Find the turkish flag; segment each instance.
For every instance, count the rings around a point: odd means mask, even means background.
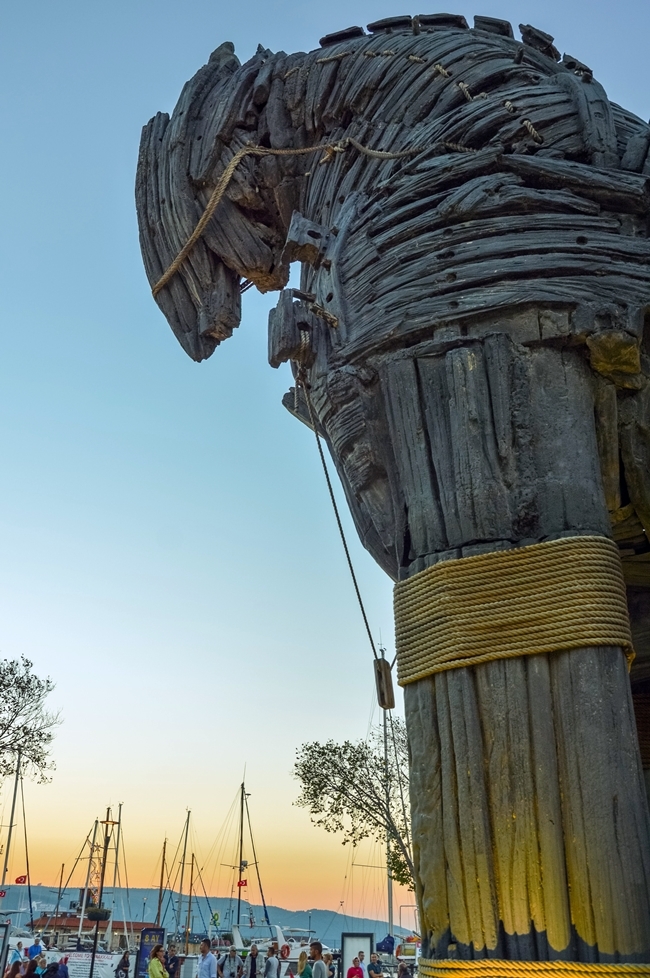
[[[240,887],[247,887],[247,879],[243,879],[238,881],[237,886]]]
[[[27,880],[27,875],[23,875],[16,878],[15,881],[16,884],[26,884]]]
[[[6,890],[0,890],[0,898],[4,898],[6,895]]]

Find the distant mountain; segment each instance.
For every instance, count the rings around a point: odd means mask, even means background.
[[[270,905],[268,911],[271,924],[278,924],[284,929],[311,929],[314,936],[333,946],[339,946],[341,932],[374,933],[376,940],[381,940],[387,933],[387,922],[350,916],[338,912],[319,909],[293,911]],[[158,903],[158,889],[135,888],[129,889],[104,890],[104,905],[113,907],[113,919],[155,922]],[[236,899],[194,896],[192,900],[190,929],[193,934],[206,934],[212,913],[218,912],[220,916],[219,930],[225,933],[236,919]],[[29,923],[28,887],[15,885],[7,889],[6,897],[0,901],[2,914],[10,914],[13,922],[24,925]],[[264,924],[263,907],[241,900],[241,933],[245,940],[263,937],[269,933]],[[34,917],[54,913],[57,895],[56,889],[40,886],[31,886]],[[162,923],[170,933],[177,930],[178,894],[168,892],[164,896],[162,908]],[[79,889],[68,889],[62,898],[58,914],[76,912]],[[184,896],[179,927],[184,928],[187,918],[187,896]],[[407,930],[396,927],[395,934],[408,934]],[[250,926],[251,914],[255,924]]]

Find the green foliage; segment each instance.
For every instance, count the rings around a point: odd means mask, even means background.
[[[297,751],[294,774],[302,786],[296,804],[310,812],[313,823],[332,833],[342,832],[344,843],[358,844],[361,840],[371,837],[388,844],[390,873],[394,881],[414,889],[414,870],[412,858],[408,812],[408,750],[405,726],[401,720],[391,717],[389,724],[388,751],[385,757],[383,731],[377,727],[366,741],[337,743],[331,740],[323,744],[316,742],[304,744]]]
[[[55,686],[49,678],[41,679],[32,672],[32,662],[23,657],[19,660],[0,660],[0,777],[5,777],[15,772],[17,752],[21,750],[21,771],[36,773],[40,781],[47,780],[46,772],[54,766],[49,757],[49,750],[59,718],[58,714],[45,710],[45,699]]]

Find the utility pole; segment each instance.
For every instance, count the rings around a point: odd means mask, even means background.
[[[2,878],[2,887],[6,886],[5,885],[8,868],[8,863],[13,829],[18,786],[20,777],[21,755],[20,748],[17,753],[16,769],[14,786],[12,802],[10,819],[4,863]]]
[[[111,810],[109,806],[106,813],[106,818],[101,824],[105,826],[105,831],[100,880],[96,911],[98,915],[96,920],[89,974],[89,978],[93,978],[96,953],[97,949],[100,918],[100,912],[102,908],[102,903],[107,857],[111,832],[111,827],[117,823],[111,820]]]
[[[388,759],[388,709],[383,709],[384,760],[385,796],[386,824],[387,901],[388,923],[388,932],[389,936],[393,936],[393,902],[392,879],[390,872],[390,833],[389,829],[390,821],[390,793]],[[381,652],[383,660],[384,658],[384,651],[382,647]]]

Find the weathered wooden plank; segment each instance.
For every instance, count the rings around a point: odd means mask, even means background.
[[[409,541],[409,552],[404,555],[409,562],[417,556],[447,549],[448,543],[438,496],[438,488],[426,444],[427,437],[420,404],[416,366],[411,360],[386,362],[382,374],[382,383],[386,408],[386,415],[393,444],[400,444],[402,448],[396,459],[400,484],[406,500]]]

